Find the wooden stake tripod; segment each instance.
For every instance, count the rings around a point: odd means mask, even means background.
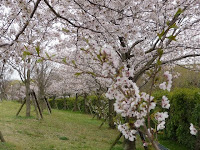
[[[43,119],[43,115],[38,101],[35,93],[33,89],[30,93],[30,96],[32,96],[32,100],[35,108],[36,114],[38,119],[41,119],[39,118]],[[49,112],[51,115],[52,110],[51,112],[51,108],[49,103],[46,97],[44,97],[45,104],[46,104]],[[24,98],[24,100],[21,106],[16,114],[16,116],[18,116],[23,107],[26,102],[26,98]],[[38,114],[39,111],[39,116]]]

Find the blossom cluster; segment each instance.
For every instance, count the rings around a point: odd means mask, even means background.
[[[196,135],[198,131],[197,130],[191,122],[190,125],[190,134],[195,135]]]
[[[172,75],[168,72],[170,71],[166,71],[164,74],[164,75],[167,79],[167,82],[164,82],[159,85],[159,88],[163,90],[166,90],[170,91],[172,84]]]
[[[136,109],[136,106],[139,105],[140,100],[139,89],[136,84],[137,83],[134,83],[126,77],[118,77],[116,82],[109,88],[107,93],[106,94],[107,98],[112,99],[116,99],[116,101],[114,105],[115,111],[120,114],[121,114],[122,117],[127,117],[125,116],[133,117],[137,116],[137,113],[133,112],[134,109]]]
[[[126,124],[120,125],[118,126],[118,130],[126,137],[124,138],[131,140],[129,141],[134,141],[136,137],[135,135],[137,131],[133,129],[132,130],[128,124],[127,122]]]
[[[158,122],[159,123],[157,127],[157,130],[161,130],[165,128],[165,119],[168,118],[168,113],[166,112],[158,112],[155,114],[155,118]]]
[[[162,108],[170,109],[169,108],[170,106],[168,98],[165,96],[163,96],[162,99]]]
[[[108,76],[110,74],[108,73],[116,74],[116,68],[118,68],[119,64],[119,60],[117,59],[115,51],[111,49],[113,48],[110,47],[105,47],[102,51],[101,49],[100,55],[102,56],[101,60],[102,59],[103,62],[104,60],[102,67],[102,73],[104,76]]]
[[[154,99],[154,97],[144,92],[140,92],[138,86],[133,81],[128,78],[133,75],[134,71],[130,71],[124,66],[119,76],[117,76],[115,81],[109,88],[106,94],[106,97],[110,99],[114,99],[116,100],[114,106],[115,111],[123,117],[125,117],[132,118],[133,122],[131,123],[120,124],[118,127],[119,131],[128,139],[131,141],[135,139],[135,134],[137,129],[138,129],[145,124],[145,119],[148,117],[148,113],[151,113],[151,110],[154,110],[156,107],[158,105]],[[161,130],[165,128],[165,119],[169,117],[167,112],[157,112],[155,115],[155,119],[156,119],[158,123],[157,130]],[[170,106],[168,98],[165,96],[162,97],[162,102],[161,104],[162,108],[169,109]],[[165,76],[167,77],[168,84],[170,84],[170,85],[167,86],[170,91],[172,77],[169,73],[170,72],[165,72]]]

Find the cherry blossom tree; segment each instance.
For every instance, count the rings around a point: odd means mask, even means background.
[[[22,102],[26,95],[25,94],[25,87],[24,83],[18,80],[10,80],[8,85],[8,89],[7,94],[8,100],[17,100],[21,102]]]
[[[148,138],[149,142],[151,142],[155,149],[159,149],[155,139],[155,134],[164,127],[165,120],[169,115],[164,112],[155,112],[155,107],[160,105],[163,110],[169,108],[169,103],[167,97],[163,97],[162,102],[156,102],[151,94],[154,86],[158,85],[161,89],[169,91],[171,86],[171,76],[169,72],[165,72],[166,81],[160,85],[155,80],[157,74],[160,70],[162,65],[173,63],[179,63],[182,59],[186,60],[192,57],[200,56],[199,49],[199,27],[200,17],[199,1],[195,0],[187,0],[183,1],[177,0],[142,0],[136,1],[122,0],[75,0],[69,1],[59,0],[32,0],[28,1],[23,0],[3,1],[1,5],[1,20],[0,24],[1,30],[0,46],[1,50],[1,54],[7,52],[3,58],[7,59],[13,51],[21,54],[21,50],[28,41],[32,47],[36,47],[39,41],[44,48],[42,50],[56,51],[57,56],[42,53],[37,49],[25,50],[23,54],[32,55],[45,59],[63,63],[79,70],[78,75],[88,74],[108,81],[110,86],[107,93],[107,98],[116,99],[115,108],[116,112],[124,118],[124,123],[120,122],[118,128],[125,137],[125,149],[134,149],[135,133],[139,131],[143,132]],[[147,80],[152,82],[149,93],[141,93],[136,82],[148,71],[152,72]],[[63,56],[64,51],[72,49],[77,53],[77,59]],[[152,130],[150,124],[153,118],[155,119],[156,129]],[[84,66],[85,62],[90,65]]]
[[[48,91],[49,94],[51,94],[59,96],[63,96],[78,95],[88,94],[93,92],[100,88],[100,86],[103,86],[99,83],[97,83],[97,79],[87,75],[81,76],[76,76],[80,74],[78,74],[76,69],[72,67],[63,65],[59,65],[59,67],[55,69],[54,70],[52,74],[54,75],[51,78],[51,86],[49,86]],[[76,100],[74,107],[76,107],[73,109],[77,110],[77,102]]]

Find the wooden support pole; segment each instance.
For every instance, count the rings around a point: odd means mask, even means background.
[[[16,114],[16,116],[18,116],[23,107],[26,102],[26,98],[24,98],[24,101]]]
[[[38,109],[41,117],[43,120],[43,117],[41,109],[37,100],[37,99],[36,95],[34,91],[31,92],[32,96],[33,94],[33,98],[34,98]]]
[[[122,133],[120,133],[117,137],[113,143],[110,148],[110,150],[113,150],[111,149],[115,146],[122,136]]]
[[[1,130],[0,133],[0,138],[1,142],[5,142],[5,140],[3,136]]]
[[[50,104],[46,97],[44,97],[44,100],[47,106],[49,112],[51,115],[52,112]]]
[[[39,113],[38,115],[37,105],[35,99],[33,97],[33,101],[32,99],[35,109],[35,110],[38,120],[40,120]]]
[[[99,127],[99,129],[102,127],[107,120],[108,119],[108,115],[103,121]]]

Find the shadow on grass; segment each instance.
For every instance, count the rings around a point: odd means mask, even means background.
[[[15,119],[25,120],[30,119],[36,119],[36,120],[38,119],[34,116],[27,117],[25,116],[16,116]]]

